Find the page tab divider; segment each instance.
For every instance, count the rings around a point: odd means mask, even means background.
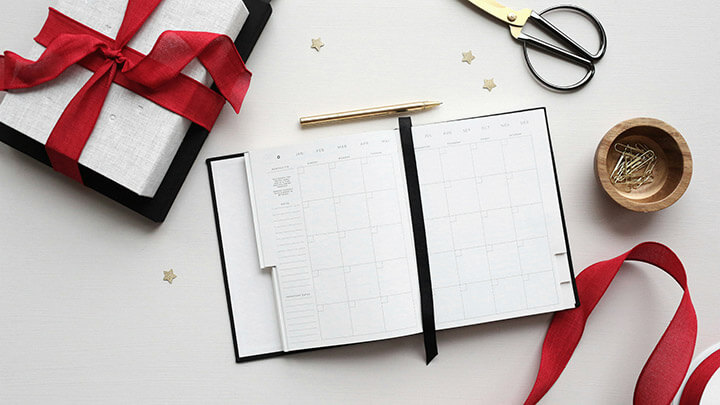
[[[562,268],[563,265],[567,263],[568,259],[567,256],[567,252],[562,252],[560,253],[555,253],[553,256],[554,264],[554,268]],[[558,282],[561,284],[568,283],[572,282],[572,275],[568,272],[561,272],[559,276]]]
[[[271,264],[266,257],[266,249],[263,243],[256,200],[254,179],[253,179],[251,159],[252,152],[245,152],[245,161],[249,192],[250,197],[255,236],[256,240],[260,269],[271,273],[273,284],[274,294],[279,323],[278,326],[281,332],[284,353],[288,351],[288,344],[287,335],[280,296],[281,292],[278,277],[276,264],[273,259]]]
[[[412,136],[412,123],[410,117],[400,117],[399,122],[399,129],[405,170],[415,247],[420,295],[424,343],[426,355],[426,364],[429,364],[438,353],[431,277],[429,263],[429,257],[424,219],[414,144]]]
[[[274,297],[276,305],[276,310],[278,317],[278,326],[280,329],[282,341],[283,349],[284,352],[288,352],[288,342],[285,318],[284,316],[284,312],[282,308],[282,301],[280,298],[281,291],[277,271],[277,267],[274,266],[270,269],[272,277],[274,292]]]
[[[275,266],[274,260],[268,260],[266,256],[266,247],[264,246],[259,219],[259,215],[257,207],[254,181],[253,177],[251,160],[252,154],[251,152],[245,152],[245,161],[249,192],[250,197],[253,221],[258,253],[259,261],[261,269],[266,270],[272,270]]]

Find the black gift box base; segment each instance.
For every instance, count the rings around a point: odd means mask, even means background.
[[[142,197],[119,184],[88,168],[80,165],[80,170],[85,186],[94,190],[108,197],[155,222],[163,222],[167,216],[177,196],[209,133],[207,130],[196,124],[192,124],[183,141],[154,197]],[[260,36],[272,12],[269,0],[243,0],[249,12],[249,16],[237,38],[235,44],[243,60],[247,60]],[[50,162],[43,144],[0,122],[0,141],[49,166]]]

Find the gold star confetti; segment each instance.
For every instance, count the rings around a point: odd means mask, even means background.
[[[168,270],[170,271],[163,271],[164,275],[163,281],[167,281],[168,283],[172,284],[173,280],[177,277],[172,269]]]
[[[494,78],[490,78],[492,79],[485,79],[483,88],[488,90],[490,92],[497,86],[494,82]]]
[[[473,55],[471,50],[467,52],[462,52],[463,58],[462,57],[462,62],[467,62],[465,63],[471,64],[472,62],[476,57]]]
[[[321,39],[321,38],[316,38],[318,39],[312,39],[312,43],[311,48],[315,49],[318,53],[323,46],[324,48],[324,44]]]

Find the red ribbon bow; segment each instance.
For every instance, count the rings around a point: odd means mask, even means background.
[[[697,334],[697,319],[688,289],[686,273],[680,260],[669,248],[658,243],[642,243],[619,257],[592,265],[579,274],[576,280],[581,306],[575,309],[556,313],[547,332],[543,346],[539,371],[533,388],[524,404],[535,404],[544,396],[558,378],[569,361],[582,336],[588,318],[616,275],[623,263],[627,260],[649,263],[668,273],[685,291],[674,316],[662,337],[647,361],[637,381],[634,396],[634,404],[643,405],[669,404],[677,393],[684,379],[691,362]]]
[[[211,131],[226,99],[238,113],[250,82],[251,74],[246,68],[231,39],[225,35],[204,32],[168,31],[161,34],[150,53],[146,56],[126,46],[162,0],[129,0],[124,19],[115,40],[110,38],[74,20],[51,8],[48,18],[36,41],[47,48],[36,62],[25,59],[11,52],[5,52],[4,57],[0,56],[0,91],[34,87],[54,79],[75,63],[96,72],[69,103],[51,133],[45,147],[51,163],[54,169],[82,183],[78,162],[83,149],[92,133],[112,83],[120,85]],[[180,72],[196,57],[214,78],[221,95]]]

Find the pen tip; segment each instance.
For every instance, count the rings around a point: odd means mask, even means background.
[[[429,107],[435,107],[443,104],[442,102],[436,101],[430,101],[425,103]]]

